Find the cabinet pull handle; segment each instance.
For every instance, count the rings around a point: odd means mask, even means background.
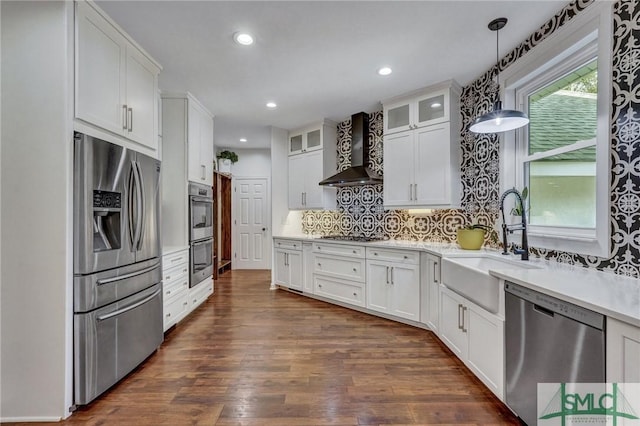
[[[183,303],[183,307],[184,306],[188,305],[188,301],[186,301]]]
[[[206,167],[205,165],[201,165],[201,167],[202,175],[201,180],[206,180]]]
[[[433,275],[433,279],[434,283],[438,283],[437,275],[436,273],[436,269],[438,266],[438,262],[434,262]]]
[[[165,280],[170,280],[171,278],[170,274],[169,276],[168,274],[165,278]]]
[[[123,105],[123,130],[127,130],[128,126],[127,125],[127,104]]]
[[[467,330],[465,327],[464,329],[465,315],[466,310],[467,312],[467,308],[468,307],[464,306],[462,308],[462,330],[465,334],[467,331]]]
[[[462,304],[458,304],[458,329],[462,330],[463,328],[462,322],[461,319],[461,314],[463,305]]]
[[[394,285],[394,271],[395,267],[391,267],[390,270],[391,268],[391,284]]]
[[[408,256],[404,255],[403,257],[404,259],[408,259]]]
[[[357,251],[356,250],[352,250],[352,251],[353,254],[357,254]]]
[[[167,313],[166,316],[168,319],[171,315],[171,313]]]
[[[389,274],[389,268],[387,265],[386,270],[386,284],[389,284],[390,283]]]
[[[413,189],[412,191],[413,184],[409,184],[410,188],[410,200],[413,200]]]
[[[129,118],[128,123],[128,131],[131,132],[132,132],[133,124],[132,126],[133,120],[133,114],[132,109],[131,107],[127,109]]]
[[[357,268],[353,268],[353,272],[357,272]]]
[[[413,185],[414,191],[414,197],[413,199],[417,201],[417,183]]]
[[[169,290],[167,290],[166,294],[169,295],[171,294],[171,291]]]
[[[301,205],[305,206],[304,205],[304,194],[302,191],[301,196]]]

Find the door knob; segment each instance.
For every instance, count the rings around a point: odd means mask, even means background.
[[[262,229],[263,232],[267,230],[266,229],[264,226]]]

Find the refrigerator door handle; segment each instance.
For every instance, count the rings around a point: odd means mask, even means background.
[[[132,250],[136,250],[136,233],[137,223],[135,223],[134,212],[133,213],[135,203],[134,198],[134,194],[136,190],[135,186],[136,184],[136,176],[134,163],[132,160],[129,175],[127,201],[128,199],[128,222],[129,234]]]
[[[161,264],[159,262],[151,266],[137,271],[115,277],[102,279],[98,279],[96,282],[97,285],[102,285],[127,279],[144,274],[158,268]]]
[[[104,315],[98,316],[96,319],[98,322],[106,320],[122,314],[134,309],[146,303],[151,300],[159,294],[163,290],[160,288],[149,296],[139,301],[125,307],[109,313]]]
[[[137,173],[138,177],[137,181],[138,189],[138,227],[137,231],[138,235],[136,249],[141,250],[144,237],[145,226],[146,206],[146,197],[142,172],[140,165],[136,160],[135,166],[136,164]]]

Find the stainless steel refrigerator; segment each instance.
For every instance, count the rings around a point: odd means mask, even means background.
[[[114,144],[76,132],[74,143],[74,400],[77,405],[87,404],[109,388],[136,367],[158,348],[163,340],[162,301],[159,213],[160,203],[159,196],[160,161]]]

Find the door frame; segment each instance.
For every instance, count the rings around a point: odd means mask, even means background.
[[[259,176],[251,177],[247,176],[239,177],[232,176],[232,210],[231,214],[232,218],[232,251],[233,255],[232,260],[232,269],[237,269],[236,262],[239,236],[237,234],[238,230],[237,225],[237,216],[239,213],[236,204],[238,200],[237,195],[237,185],[243,181],[254,180],[265,180],[266,196],[267,200],[265,220],[266,231],[264,241],[265,246],[264,251],[265,257],[268,261],[265,269],[271,269],[272,265],[272,240],[271,217],[271,205],[272,201],[271,196],[271,179],[267,176]]]

